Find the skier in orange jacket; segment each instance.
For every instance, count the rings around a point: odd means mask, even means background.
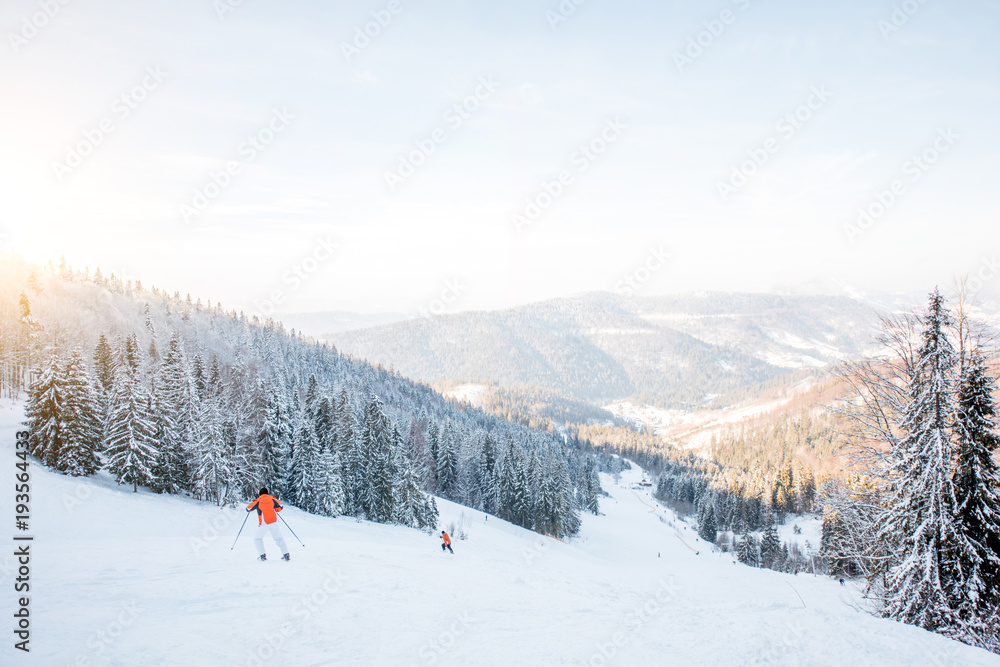
[[[266,488],[261,488],[259,497],[250,503],[247,507],[247,513],[256,510],[258,515],[258,527],[254,539],[254,543],[257,549],[261,561],[266,561],[266,554],[263,543],[263,538],[266,533],[270,534],[283,554],[283,560],[290,561],[290,555],[283,537],[277,524],[277,513],[283,509],[279,501],[273,496],[269,495]]]
[[[441,546],[443,552],[446,549],[454,555],[451,545],[451,539],[445,531],[442,531],[441,535],[443,542]]]

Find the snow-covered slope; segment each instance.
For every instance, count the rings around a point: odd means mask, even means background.
[[[72,479],[32,466],[31,660],[14,650],[10,635],[0,651],[0,664],[77,665],[366,665],[724,665],[743,664],[862,665],[1000,665],[1000,657],[855,610],[859,593],[826,578],[749,569],[713,552],[643,490],[632,488],[642,475],[634,470],[604,482],[612,497],[603,500],[604,517],[586,516],[581,534],[566,544],[440,500],[442,523],[461,525],[468,539],[455,541],[455,555],[441,553],[437,539],[411,529],[312,516],[290,508],[282,514],[308,546],[302,548],[288,535],[293,561],[257,563],[250,536],[245,532],[232,552],[229,547],[246,513],[177,497],[159,496],[115,486],[108,478]],[[13,442],[19,411],[4,403],[0,408],[0,466],[13,472]],[[0,566],[3,613],[10,619],[14,608],[12,547],[3,549]],[[0,517],[13,524],[13,475],[5,475],[9,489],[0,489]],[[272,559],[279,554],[265,541]]]

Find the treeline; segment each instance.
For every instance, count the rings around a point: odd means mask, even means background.
[[[186,493],[221,504],[245,500],[264,484],[307,511],[334,516],[344,514],[423,527],[435,526],[438,512],[428,492],[499,515],[525,527],[563,537],[577,531],[580,511],[596,511],[600,492],[597,460],[555,436],[507,423],[476,410],[455,408],[427,387],[341,355],[332,347],[284,330],[278,322],[266,322],[112,277],[75,273],[65,268],[21,278],[20,311],[0,327],[11,332],[11,354],[0,359],[3,368],[32,367],[28,411],[33,451],[41,461],[68,474],[86,475],[104,467],[121,483],[168,493]]]
[[[679,450],[668,445],[660,438],[645,428],[638,430],[628,427],[603,424],[579,424],[570,426],[570,431],[576,439],[586,443],[590,447],[598,451],[610,451],[634,462],[647,471],[654,475],[659,473],[670,459],[679,455]]]
[[[759,421],[744,425],[739,430],[729,430],[713,436],[710,448],[711,458],[725,468],[745,472],[758,470],[777,471],[787,467],[836,470],[841,468],[838,454],[847,442],[845,434],[847,427],[843,418],[825,411],[817,413],[813,406],[775,420]]]
[[[613,414],[592,404],[568,398],[549,390],[535,386],[520,385],[515,387],[491,386],[488,390],[487,404],[485,409],[501,418],[533,428],[553,430],[556,425],[578,423],[613,422],[619,421]]]
[[[745,427],[738,431],[713,436],[709,458],[703,458],[665,442],[648,431],[602,425],[583,425],[575,428],[577,438],[597,448],[607,448],[635,462],[655,476],[659,476],[657,489],[660,499],[682,514],[695,515],[709,496],[722,530],[743,531],[747,520],[752,530],[760,529],[763,519],[762,508],[770,508],[783,524],[786,514],[812,512],[817,496],[817,481],[810,461],[821,461],[829,458],[838,439],[831,420],[811,417],[806,411],[799,415],[784,417],[774,423]]]
[[[839,568],[866,575],[867,593],[881,615],[949,636],[1000,653],[1000,469],[995,458],[1000,440],[997,429],[994,379],[978,334],[960,299],[956,311],[950,310],[936,289],[924,314],[885,321],[881,341],[890,353],[875,360],[850,365],[844,375],[856,393],[845,409],[857,428],[853,454],[857,474],[844,485],[834,485],[825,501],[823,550]]]

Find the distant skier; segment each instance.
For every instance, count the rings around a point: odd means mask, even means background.
[[[451,546],[451,539],[445,531],[442,531],[441,536],[443,541],[441,547],[442,551],[446,550],[454,554],[454,552]]]
[[[259,497],[250,503],[247,507],[247,513],[256,509],[258,516],[258,527],[254,540],[261,561],[266,561],[266,554],[263,543],[264,534],[269,533],[283,554],[283,560],[290,561],[290,555],[283,537],[277,524],[278,517],[276,513],[284,508],[274,496],[269,495],[266,488],[261,488]]]
[[[841,586],[845,586],[845,580],[842,576],[839,580]]]

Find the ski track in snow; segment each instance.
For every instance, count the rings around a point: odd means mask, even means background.
[[[282,514],[307,546],[303,548],[285,531],[293,561],[283,563],[270,537],[264,538],[270,561],[258,563],[252,542],[253,516],[232,552],[229,548],[246,514],[242,508],[220,509],[206,503],[119,487],[104,474],[83,480],[59,475],[32,464],[32,633],[30,657],[14,649],[10,633],[0,653],[0,664],[145,666],[506,665],[1000,665],[1000,658],[931,633],[859,612],[860,592],[826,577],[795,576],[748,568],[716,553],[651,497],[649,489],[632,489],[643,477],[638,469],[601,480],[612,497],[602,499],[603,517],[585,516],[581,534],[565,543],[515,527],[496,518],[439,499],[442,526],[465,519],[468,540],[454,540],[455,556],[441,552],[438,538],[411,529],[309,515],[290,507]],[[0,463],[13,472],[14,432],[21,413],[7,402],[0,404]],[[12,547],[0,559],[3,614],[10,620],[15,603]],[[5,474],[7,489],[0,488],[0,516],[13,523],[13,474]],[[674,535],[700,551],[698,556]]]

